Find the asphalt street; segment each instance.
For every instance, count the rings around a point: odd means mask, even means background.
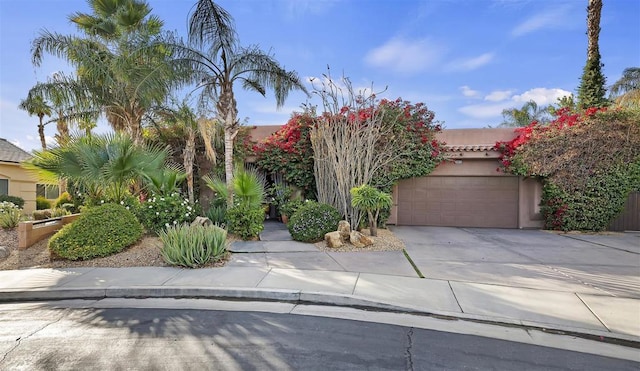
[[[284,313],[269,313],[254,311],[138,308],[107,308],[72,306],[65,307],[59,303],[33,305],[0,305],[0,370],[92,370],[177,370],[181,369],[246,370],[637,370],[640,364],[632,361],[477,336],[430,330],[406,326]]]

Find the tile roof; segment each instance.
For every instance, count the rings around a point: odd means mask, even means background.
[[[29,153],[20,148],[6,140],[7,139],[0,138],[0,162],[9,162],[18,163],[24,160],[28,159],[32,157]]]
[[[465,151],[476,152],[495,151],[494,144],[479,144],[475,145],[445,145],[444,147],[446,151],[453,152],[461,152]]]

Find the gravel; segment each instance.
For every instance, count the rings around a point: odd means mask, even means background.
[[[398,238],[388,229],[377,229],[377,237],[371,237],[375,241],[373,245],[361,248],[358,248],[350,244],[345,244],[339,248],[332,248],[328,247],[325,241],[322,241],[314,244],[320,251],[343,252],[357,252],[380,251],[402,251],[405,247],[404,242]],[[370,234],[368,229],[364,229],[360,232],[370,237]]]

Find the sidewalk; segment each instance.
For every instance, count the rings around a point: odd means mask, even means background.
[[[640,299],[631,297],[614,297],[598,293],[570,292],[560,290],[510,286],[509,276],[500,284],[426,278],[420,278],[402,252],[328,253],[319,251],[312,245],[283,240],[288,238],[277,223],[268,223],[270,230],[266,230],[261,241],[233,243],[233,258],[225,267],[210,269],[187,269],[160,267],[110,268],[32,269],[0,272],[0,302],[34,300],[158,297],[237,299],[257,301],[279,301],[361,307],[376,310],[407,312],[454,319],[514,326],[522,326],[569,333],[611,341],[619,340],[640,348]]]

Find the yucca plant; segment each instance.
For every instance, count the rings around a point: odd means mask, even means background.
[[[226,230],[216,226],[184,225],[170,226],[165,230],[159,231],[159,237],[163,244],[161,252],[163,259],[169,264],[194,268],[208,263],[223,258],[226,252]]]

